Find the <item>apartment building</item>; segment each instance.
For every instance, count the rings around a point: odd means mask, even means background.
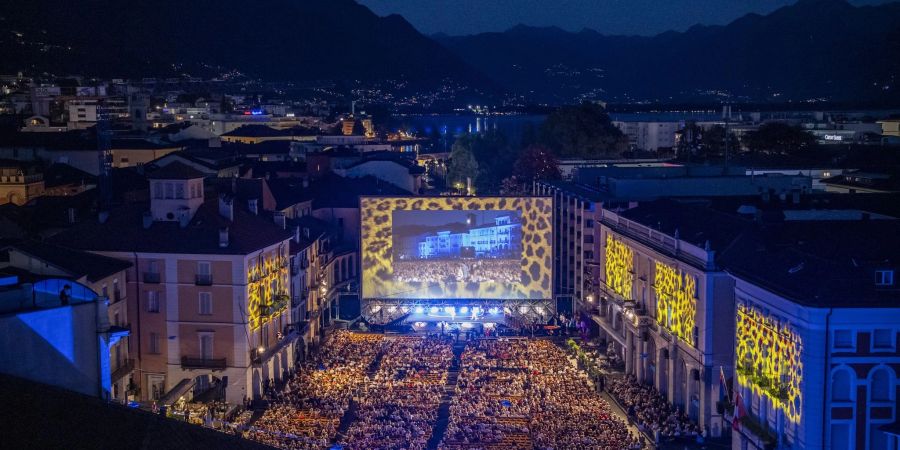
[[[718,409],[720,369],[730,374],[733,358],[732,338],[734,326],[733,281],[718,264],[717,253],[727,248],[746,226],[740,219],[669,200],[645,203],[623,212],[601,210],[598,251],[602,266],[598,307],[592,319],[600,326],[600,336],[610,342],[625,363],[625,372],[634,375],[639,381],[653,386],[713,436],[721,436],[726,427],[723,415]]]
[[[559,312],[569,315],[580,309],[590,309],[597,297],[601,256],[596,252],[599,241],[598,222],[601,212],[601,200],[599,191],[574,183],[558,181],[534,182],[533,194],[539,196],[549,196],[554,198],[554,285],[558,301],[557,308]]]
[[[132,266],[130,262],[36,241],[21,241],[1,249],[5,257],[0,265],[0,276],[5,277],[3,297],[11,301],[19,294],[25,303],[6,311],[18,314],[19,325],[8,321],[7,336],[10,342],[32,343],[19,376],[64,387],[78,386],[77,391],[124,403],[134,398],[134,360],[130,355],[130,334],[129,311],[125,287],[127,270]],[[84,359],[70,358],[65,362],[60,356],[67,353],[81,355]],[[69,290],[67,302],[62,300],[60,293],[67,285]],[[99,345],[96,341],[96,331],[105,330]],[[30,331],[23,328],[20,323],[34,324]],[[103,371],[98,373],[98,360]],[[67,382],[60,379],[68,377],[73,378]],[[34,316],[34,322],[24,316]],[[85,339],[81,331],[91,338]],[[28,367],[41,369],[36,372]],[[22,354],[20,349],[13,354]]]
[[[792,448],[797,449],[896,449],[900,444],[897,421],[900,365],[900,306],[896,272],[900,266],[900,224],[895,220],[859,220],[833,222],[789,222],[771,225],[742,236],[722,259],[727,271],[734,279],[736,369],[734,387],[738,400],[729,406],[737,424],[732,440],[734,449]]]
[[[133,263],[128,275],[129,320],[133,325],[135,339],[132,348],[140,375],[137,380],[141,400],[171,403],[183,396],[190,398],[203,395],[237,404],[248,398],[260,398],[266,383],[283,379],[294,366],[298,334],[291,317],[289,248],[293,233],[260,215],[255,199],[241,204],[229,196],[207,195],[202,173],[182,163],[174,162],[150,174],[150,203],[132,203],[112,211],[98,223],[84,222],[55,237],[57,241]]]

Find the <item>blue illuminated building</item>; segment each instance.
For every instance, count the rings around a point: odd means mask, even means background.
[[[522,235],[521,222],[509,214],[495,218],[493,225],[471,227],[464,232],[440,231],[410,238],[415,241],[416,258],[421,259],[491,258],[519,258],[522,247],[521,241]],[[467,221],[470,225],[474,223],[474,215],[470,215]]]

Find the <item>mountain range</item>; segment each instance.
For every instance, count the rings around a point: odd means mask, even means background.
[[[569,32],[556,28],[515,27],[505,32],[456,37],[437,35],[436,39],[471,65],[515,92],[530,94],[534,100],[549,102],[568,102],[574,99],[598,99],[616,102],[721,100],[728,101],[798,102],[811,101],[858,102],[884,101],[896,103],[900,98],[900,3],[856,7],[842,0],[802,0],[763,16],[752,13],[723,26],[695,26],[683,32],[668,32],[650,37],[605,35],[593,30]]]
[[[125,2],[120,0],[46,0],[37,2],[21,2],[0,12],[0,48],[4,49],[0,70],[6,73],[22,70],[32,73],[75,74],[108,77],[144,77],[181,75],[212,76],[236,70],[249,76],[270,81],[407,79],[437,82],[443,78],[477,79],[477,73],[439,44],[418,32],[399,15],[379,17],[353,0],[164,0]]]
[[[379,17],[353,0],[158,0],[151,2],[124,2],[113,0],[21,2],[0,12],[0,72],[137,78],[186,74],[204,77],[237,71],[251,77],[270,81],[349,80],[369,81],[402,80],[436,88],[451,79],[473,86],[498,87],[534,102],[559,104],[583,100],[628,102],[756,101],[767,102],[900,102],[900,3],[855,7],[842,0],[803,0],[763,16],[752,13],[724,26],[695,26],[683,32],[667,32],[651,37],[606,35],[596,31],[568,32],[560,29],[518,26],[504,32],[461,36],[424,36],[398,15]]]

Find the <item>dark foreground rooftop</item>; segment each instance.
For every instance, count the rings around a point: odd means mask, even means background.
[[[272,447],[176,420],[116,404],[108,403],[96,398],[0,374],[0,396],[4,399],[0,404],[0,423],[6,424],[0,440],[2,448],[41,449],[254,449],[266,450]]]

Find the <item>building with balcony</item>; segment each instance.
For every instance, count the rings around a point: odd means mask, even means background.
[[[98,294],[98,300],[104,303],[103,308],[107,313],[106,321],[111,327],[115,327],[119,337],[109,342],[108,354],[110,383],[109,398],[123,403],[133,399],[134,389],[133,377],[134,369],[134,360],[130,353],[130,326],[128,316],[128,305],[125,287],[127,270],[132,266],[130,262],[41,242],[33,241],[22,241],[9,245],[2,250],[5,262],[0,264],[0,272],[19,277],[19,281],[43,279],[49,277],[59,278],[73,281]]]
[[[171,403],[181,397],[203,396],[239,404],[246,398],[260,398],[265,382],[282,379],[294,368],[297,337],[290,311],[291,304],[289,246],[294,233],[261,214],[256,201],[237,202],[232,196],[206,192],[202,172],[175,161],[150,176],[150,202],[133,202],[112,210],[100,223],[85,221],[55,236],[53,241],[133,263],[127,274],[129,320],[135,332],[131,350],[139,375],[136,380],[140,400]]]
[[[597,251],[601,262],[598,307],[593,317],[600,329],[600,336],[613,346],[625,364],[625,372],[634,375],[639,382],[651,385],[702,427],[710,436],[720,437],[727,427],[718,405],[720,369],[731,374],[734,347],[731,341],[734,329],[733,280],[721,267],[718,257],[752,222],[684,202],[662,200],[646,203],[622,212],[600,210]]]
[[[900,367],[900,290],[896,276],[900,263],[900,224],[895,220],[859,220],[855,221],[832,221],[788,222],[766,225],[740,237],[721,259],[727,271],[734,279],[736,369],[734,387],[740,399],[734,410],[739,430],[733,434],[733,448],[749,449],[778,448],[807,449],[898,449],[898,398]]]
[[[109,324],[106,299],[85,285],[71,279],[37,276],[14,268],[6,267],[0,270],[0,330],[0,372],[20,378],[61,388],[109,401],[113,398],[111,375],[110,350],[127,334],[129,330]]]

